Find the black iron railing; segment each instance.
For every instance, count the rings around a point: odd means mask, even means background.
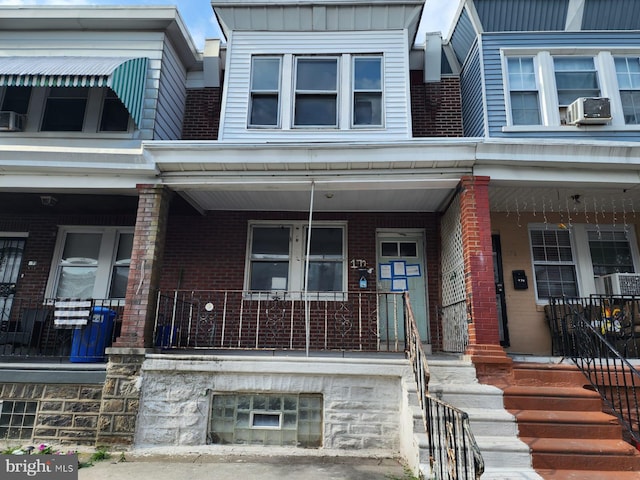
[[[640,444],[640,408],[639,404],[640,386],[640,371],[625,357],[632,356],[637,358],[636,323],[639,319],[637,308],[640,298],[628,297],[592,297],[587,299],[554,298],[550,300],[548,311],[555,337],[554,347],[560,355],[570,357],[585,375],[594,389],[600,394],[608,411],[616,416],[626,431],[627,439],[636,445]]]
[[[81,362],[105,362],[104,351],[119,334],[123,308],[122,302],[118,300],[96,299],[91,301],[90,314],[85,325],[77,328],[62,328],[55,322],[55,299],[38,300],[14,298],[10,296],[0,297],[0,361],[35,360],[39,359],[46,360]]]
[[[434,477],[443,480],[478,480],[484,471],[484,461],[471,429],[468,414],[429,395],[428,391],[429,371],[426,356],[411,307],[408,293],[404,293],[407,340],[407,352],[412,365],[418,389],[418,396],[429,441],[430,468]]]
[[[158,293],[154,331],[154,345],[164,350],[181,349],[263,349],[385,351],[404,352],[404,311],[401,293],[380,293],[363,291],[322,293],[288,292],[258,292],[227,290],[219,291],[194,291],[179,290]]]

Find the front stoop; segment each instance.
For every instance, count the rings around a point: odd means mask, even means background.
[[[549,480],[640,479],[640,452],[622,439],[622,430],[616,418],[603,412],[601,398],[596,392],[585,388],[586,378],[575,366],[566,364],[555,365],[549,364],[515,363],[513,367],[512,385],[504,387],[504,402],[507,409],[516,417],[521,439],[531,447],[534,467],[544,478]]]
[[[482,480],[526,480],[541,479],[532,466],[529,446],[517,438],[517,427],[514,416],[505,410],[501,390],[495,386],[478,384],[475,367],[469,360],[457,358],[446,358],[430,357],[428,361],[430,376],[428,389],[430,394],[466,412],[469,416],[471,428],[485,462],[485,472],[482,476]]]

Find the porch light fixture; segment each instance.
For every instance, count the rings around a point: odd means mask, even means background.
[[[334,197],[334,193],[328,192],[324,194],[327,199],[330,199]]]
[[[41,205],[46,206],[52,207],[56,205],[58,201],[56,197],[48,195],[41,195],[40,197]]]
[[[570,197],[574,202],[575,204],[579,204],[581,203],[580,198],[581,200],[581,195],[579,194],[575,194]]]

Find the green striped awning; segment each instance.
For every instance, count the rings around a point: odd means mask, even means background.
[[[142,114],[148,58],[74,57],[53,57],[0,57],[0,86],[63,87],[108,87],[112,89],[128,110],[136,125],[140,125]]]

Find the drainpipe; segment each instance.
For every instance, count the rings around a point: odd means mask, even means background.
[[[307,239],[305,265],[304,293],[305,303],[305,324],[306,346],[306,356],[309,357],[310,335],[310,308],[308,296],[309,268],[310,247],[311,243],[312,225],[314,198],[315,183],[312,180],[311,185],[310,200],[309,215]]]

